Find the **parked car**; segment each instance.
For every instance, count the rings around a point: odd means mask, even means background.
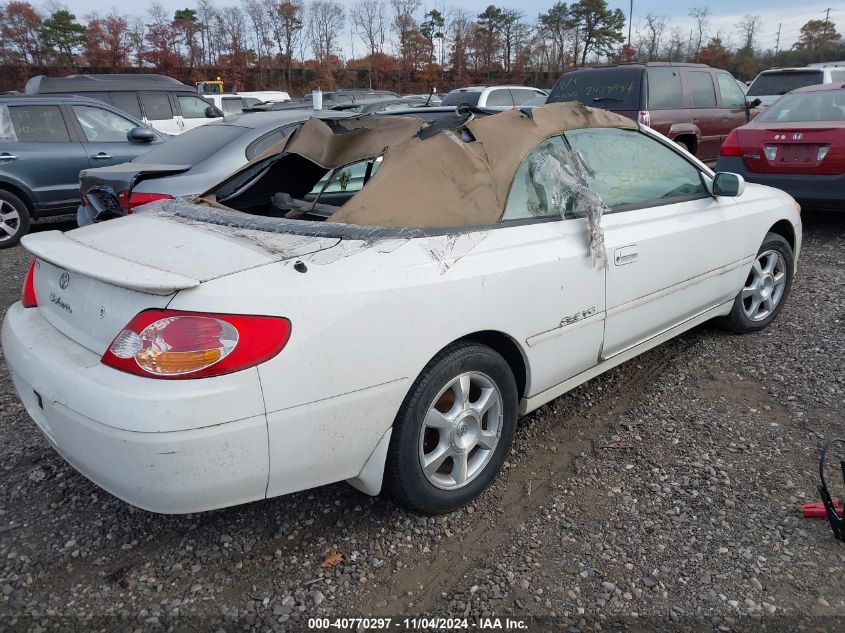
[[[225,114],[237,114],[242,112],[247,109],[263,104],[264,102],[257,98],[243,96],[239,94],[229,94],[223,93],[219,94],[204,94],[203,98]]]
[[[230,116],[223,120],[198,128],[169,141],[166,146],[158,147],[131,161],[103,168],[84,169],[80,172],[78,187],[82,194],[82,203],[77,210],[77,222],[80,227],[132,213],[136,207],[153,201],[201,194],[230,174],[286,138],[298,127],[312,116],[330,116],[335,119],[345,116],[341,113],[314,112],[310,110],[293,110],[285,112],[244,114]]]
[[[790,194],[803,205],[817,207],[845,210],[845,84],[828,84],[799,88],[778,99],[753,121],[733,131],[722,146],[716,170],[735,172],[742,175],[746,180],[779,188]]]
[[[840,84],[845,83],[845,67],[832,65],[815,64],[807,67],[769,69],[759,73],[749,87],[747,93],[748,98],[759,98],[763,107],[769,106],[781,96],[798,88],[814,85],[836,83]]]
[[[404,97],[409,98],[421,98],[426,100],[427,104],[431,106],[439,106],[442,100],[442,95],[435,93],[425,93],[423,94],[412,94],[404,95]]]
[[[536,88],[514,85],[495,85],[493,86],[472,86],[453,90],[445,95],[439,105],[444,106],[457,106],[465,104],[479,108],[496,109],[507,109],[516,107],[531,99],[548,96],[547,92]]]
[[[114,106],[160,131],[170,135],[177,135],[222,117],[222,112],[198,95],[195,89],[167,76],[152,74],[83,74],[59,78],[36,76],[28,81],[25,88],[25,94],[63,96],[79,95],[99,100]]]
[[[164,142],[166,137],[114,107],[97,100],[75,97],[34,97],[24,96],[0,96],[0,249],[14,246],[29,230],[30,220],[76,212],[79,201],[79,171],[94,166],[115,164],[131,160]]]
[[[36,257],[26,277],[22,299],[7,310],[0,337],[22,403],[51,444],[80,472],[116,496],[155,512],[182,513],[224,507],[345,480],[370,495],[384,490],[415,511],[442,514],[474,500],[494,480],[507,458],[518,418],[587,380],[715,316],[737,332],[757,332],[770,324],[787,300],[802,240],[798,206],[786,193],[713,171],[663,136],[615,114],[570,103],[464,118],[455,111],[430,125],[414,115],[367,116],[328,123],[312,117],[278,153],[268,152],[194,201],[156,202],[125,218],[63,233],[39,232],[23,242]]]
[[[335,105],[330,108],[333,110],[362,114],[377,113],[404,110],[426,106],[427,102],[427,98],[415,97],[403,97],[394,99],[384,99],[362,100],[352,103],[347,103]]]
[[[716,160],[720,146],[732,129],[748,122],[752,117],[751,108],[731,73],[702,64],[651,62],[643,64],[629,64],[574,70],[563,75],[552,90],[547,102],[580,101],[586,105],[611,110],[651,127],[684,147],[691,153],[703,160]]]
[[[284,102],[291,101],[291,98],[288,92],[282,91],[237,91],[237,94],[245,97],[249,97],[257,99],[264,103],[279,102]]]

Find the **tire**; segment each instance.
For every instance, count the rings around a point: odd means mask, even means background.
[[[22,237],[30,230],[30,218],[27,206],[20,198],[7,191],[0,189],[0,249],[9,248],[17,245]]]
[[[768,232],[740,292],[736,296],[731,312],[726,316],[719,320],[719,324],[731,331],[742,334],[760,331],[769,325],[777,316],[790,294],[794,273],[794,256],[790,245],[782,236]]]
[[[413,384],[395,419],[385,470],[385,490],[402,505],[424,514],[443,514],[457,509],[476,499],[495,479],[509,454],[517,419],[518,392],[512,371],[504,359],[489,347],[471,342],[460,342],[449,346],[432,359]],[[424,460],[431,464],[427,473],[423,466]]]

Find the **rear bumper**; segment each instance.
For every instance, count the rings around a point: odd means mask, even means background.
[[[0,335],[3,351],[17,391],[26,409],[51,445],[79,472],[104,489],[139,508],[162,513],[188,513],[224,507],[265,498],[269,472],[267,425],[264,413],[220,423],[217,396],[233,397],[231,381],[210,378],[183,395],[191,406],[185,408],[162,392],[162,381],[133,377],[101,366],[98,356],[68,339],[49,324],[36,309],[24,309],[18,302],[8,310]],[[149,419],[151,428],[158,424],[186,430],[127,430],[137,419]],[[105,384],[103,370],[119,376]],[[118,418],[114,412],[122,407],[126,413]],[[205,420],[209,425],[189,428]],[[254,394],[240,393],[245,400]],[[252,378],[258,383],[257,371]]]
[[[720,157],[717,162],[715,171],[723,171],[735,173],[742,175],[746,181],[769,186],[782,190],[789,194],[804,207],[825,208],[845,210],[845,174],[831,176],[821,175],[763,174],[748,171],[741,157]]]

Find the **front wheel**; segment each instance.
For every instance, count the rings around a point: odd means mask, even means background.
[[[725,327],[737,333],[749,333],[761,330],[770,324],[781,310],[790,292],[793,278],[794,264],[794,255],[788,242],[780,235],[768,233],[759,251],[742,288],[735,299],[731,312],[719,322]]]
[[[471,502],[489,486],[498,474],[510,450],[517,417],[517,388],[513,373],[504,359],[490,347],[470,342],[461,342],[448,347],[430,362],[413,385],[398,414],[394,425],[385,473],[385,488],[397,501],[414,510],[429,514],[440,514],[452,511]]]

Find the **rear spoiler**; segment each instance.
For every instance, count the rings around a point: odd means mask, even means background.
[[[38,258],[64,269],[111,285],[156,295],[167,295],[180,290],[192,288],[201,285],[199,280],[165,271],[108,254],[76,241],[59,231],[53,231],[30,234],[23,237],[21,243],[31,253]]]

